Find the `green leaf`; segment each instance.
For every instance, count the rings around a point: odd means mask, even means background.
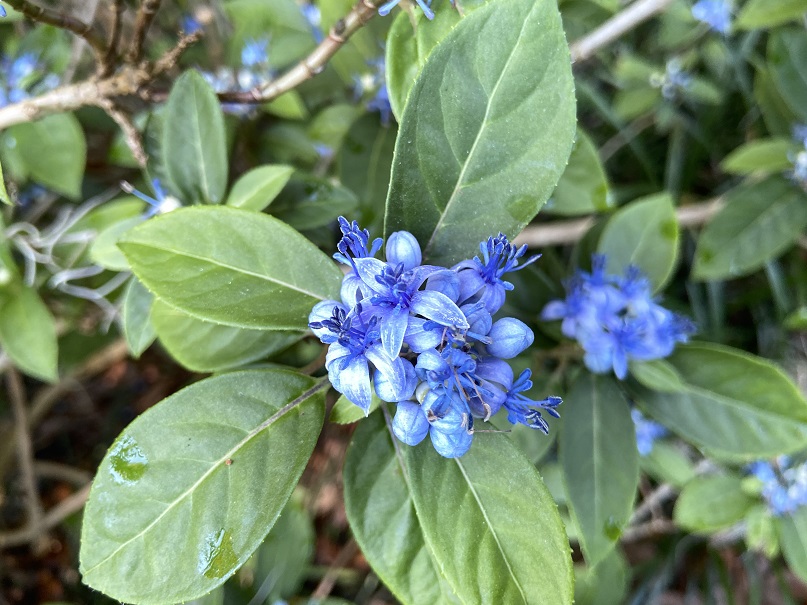
[[[434,4],[434,19],[429,21],[421,11],[416,11],[414,17],[402,11],[395,19],[389,32],[386,45],[386,74],[389,99],[395,117],[400,121],[408,95],[414,84],[430,53],[461,19],[460,12],[447,6],[446,0]]]
[[[674,511],[674,521],[686,530],[696,532],[713,532],[727,528],[742,520],[746,514],[757,501],[742,491],[742,479],[734,475],[711,475],[694,478],[685,485],[676,503]]]
[[[666,482],[680,488],[695,476],[695,469],[692,463],[682,449],[671,443],[664,441],[656,441],[651,451],[646,456],[640,456],[640,469],[661,483]]]
[[[291,177],[294,167],[283,165],[267,165],[255,168],[243,175],[234,185],[227,199],[226,205],[233,207],[256,211],[261,211],[268,207],[281,191]]]
[[[302,330],[306,327],[308,314],[315,303],[321,300],[338,298],[342,276],[335,264],[309,241],[279,220],[263,214],[225,207],[184,208],[152,219],[129,232],[120,244],[134,272],[152,292],[169,304],[199,319],[245,328]]]
[[[692,276],[700,280],[716,280],[736,277],[753,272],[792,246],[807,225],[807,194],[782,176],[777,176],[746,186],[741,186],[727,194],[726,206],[709,222],[698,239]]]
[[[734,25],[736,28],[748,30],[773,27],[801,17],[807,10],[807,0],[749,0],[743,7]]]
[[[363,553],[384,583],[404,605],[446,605],[459,602],[439,574],[438,567],[424,541],[423,531],[415,513],[403,459],[396,455],[396,448],[408,447],[395,442],[385,425],[382,413],[375,413],[359,424],[348,448],[343,469],[345,509],[353,533]]]
[[[669,393],[640,391],[637,398],[644,412],[697,446],[705,448],[713,455],[720,458],[748,460],[793,452],[807,447],[807,403],[797,387],[778,367],[760,358],[731,348],[705,343],[680,345],[667,360],[683,379],[685,390]]]
[[[639,381],[644,386],[650,389],[662,392],[681,392],[686,388],[681,377],[673,365],[661,359],[650,361],[631,361],[629,366],[631,375]]]
[[[807,507],[801,507],[793,513],[775,519],[778,529],[778,535],[783,555],[791,570],[803,581],[807,581]]]
[[[426,542],[445,577],[463,603],[478,605],[508,603],[570,605],[573,598],[573,577],[567,537],[556,506],[536,469],[504,434],[479,434],[467,454],[457,459],[446,459],[437,454],[428,439],[416,447],[399,446],[406,468],[413,500]]]
[[[132,277],[127,286],[124,296],[121,314],[124,334],[128,347],[132,355],[137,359],[151,345],[156,337],[156,333],[150,317],[154,297],[136,277]]]
[[[47,187],[72,199],[78,199],[81,194],[81,188],[86,160],[86,143],[83,131],[78,121],[72,113],[50,115],[38,121],[16,124],[8,130],[16,141],[16,150],[32,178]]]
[[[129,265],[124,255],[117,245],[122,236],[135,227],[143,223],[143,218],[140,214],[118,221],[99,232],[90,249],[90,258],[96,264],[113,271],[129,271]]]
[[[638,457],[634,425],[627,402],[613,379],[583,372],[574,383],[564,405],[562,427],[560,437],[560,456],[564,474],[570,509],[580,531],[580,542],[588,565],[595,566],[611,552],[630,516],[639,477]]]
[[[13,204],[7,192],[3,173],[2,164],[0,164],[0,202],[9,205],[13,205]]]
[[[45,381],[52,382],[58,378],[57,361],[58,345],[54,318],[35,289],[15,283],[15,287],[0,292],[0,347],[17,367],[25,373]]]
[[[679,237],[679,230],[672,197],[665,193],[639,199],[621,208],[609,220],[599,240],[598,253],[607,255],[608,261],[607,267],[610,273],[621,273],[630,265],[638,266],[648,277],[655,291],[659,291],[669,279],[677,261]]]
[[[264,539],[288,499],[314,447],[322,425],[326,383],[287,371],[266,370],[224,374],[196,383],[161,402],[136,419],[113,444],[99,467],[84,514],[80,559],[83,582],[117,600],[141,603],[170,603],[186,601],[211,591],[241,566]]]
[[[151,317],[157,336],[170,355],[186,368],[199,372],[215,372],[238,367],[269,356],[291,346],[302,337],[302,332],[255,330],[222,325],[197,319],[170,306],[158,299],[154,302]]]
[[[794,148],[793,142],[785,138],[770,138],[756,140],[743,144],[728,155],[721,164],[723,170],[731,174],[744,175],[759,171],[779,172],[793,167],[788,155]]]
[[[196,70],[187,70],[178,78],[170,93],[163,122],[163,143],[164,159],[168,175],[184,204],[201,203],[216,204],[223,201],[227,183],[228,166],[227,149],[223,112],[212,88]]]
[[[555,214],[569,216],[607,211],[613,207],[613,201],[609,195],[607,178],[596,148],[586,133],[578,128],[575,142],[568,164],[559,181],[553,195],[546,204],[545,211]]]
[[[777,89],[788,106],[798,117],[801,122],[807,122],[807,41],[804,36],[803,28],[789,28],[776,31],[770,37],[768,45],[767,55],[770,72]]]
[[[366,416],[363,410],[349,400],[344,395],[340,395],[330,412],[329,421],[339,424],[351,424],[365,418]],[[380,405],[381,401],[373,392],[371,403],[368,414],[373,412]]]
[[[462,20],[431,53],[410,94],[403,115],[396,147],[385,220],[385,234],[402,229],[412,232],[423,246],[425,257],[437,264],[451,264],[472,254],[479,242],[500,231],[512,238],[534,217],[554,189],[568,159],[574,137],[575,103],[569,56],[556,3],[552,0],[491,1]]]
[[[273,115],[287,119],[294,120],[305,120],[308,116],[308,111],[302,98],[299,92],[295,90],[290,90],[263,106],[267,112]]]
[[[593,569],[587,566],[575,566],[575,605],[618,605],[624,603],[626,594],[628,588],[629,566],[623,555],[618,551],[613,551]]]
[[[358,200],[352,191],[328,179],[302,173],[296,173],[270,209],[271,214],[298,230],[308,230],[325,226],[335,221],[338,216],[352,216],[358,205]]]

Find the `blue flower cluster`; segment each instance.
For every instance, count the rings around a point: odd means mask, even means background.
[[[731,28],[732,9],[730,0],[699,0],[692,8],[692,14],[695,19],[706,24],[712,29],[722,34],[727,34]]]
[[[652,452],[655,441],[666,436],[669,432],[664,426],[654,421],[647,419],[638,409],[634,408],[631,411],[631,415],[635,428],[637,447],[638,451],[641,456],[647,456]]]
[[[679,99],[692,84],[692,76],[684,70],[681,62],[679,58],[674,58],[667,61],[664,73],[654,73],[649,80],[652,87],[660,89],[663,97],[669,101],[675,101]]]
[[[246,40],[241,51],[241,66],[234,68],[222,67],[214,72],[201,72],[205,79],[216,92],[245,92],[268,83],[274,76],[274,72],[270,65],[268,56],[269,42],[268,38]],[[242,116],[251,115],[255,110],[253,106],[237,103],[223,103],[222,108],[225,112]]]
[[[629,360],[648,361],[670,356],[677,342],[686,342],[695,331],[695,325],[687,318],[676,314],[661,306],[652,295],[650,283],[637,267],[629,267],[623,276],[607,275],[606,270],[606,256],[594,255],[592,259],[592,273],[579,271],[566,284],[567,296],[565,300],[555,300],[546,305],[541,316],[543,320],[562,320],[561,330],[564,335],[577,340],[585,350],[584,363],[594,373],[614,372],[620,380],[627,376]]]
[[[54,74],[44,75],[44,68],[40,63],[38,57],[33,53],[23,53],[16,57],[3,57],[0,61],[0,107],[23,101],[33,95],[40,94],[55,87],[59,81],[58,77]]]
[[[391,233],[385,247],[386,263],[376,258],[384,240],[370,240],[369,232],[340,217],[341,238],[335,258],[349,268],[341,287],[341,301],[329,300],[316,304],[309,317],[309,327],[329,347],[325,364],[332,385],[368,414],[374,392],[383,401],[398,403],[392,426],[397,439],[414,446],[429,436],[438,453],[449,458],[462,456],[471,447],[475,418],[486,420],[505,407],[509,421],[547,432],[548,426],[540,410],[557,417],[558,396],[533,402],[524,393],[532,387],[529,369],[516,378],[507,361],[528,348],[535,338],[530,328],[517,319],[508,317],[492,320],[503,304],[506,292],[514,287],[502,277],[533,262],[537,257],[521,262],[527,247],[515,248],[502,233],[480,245],[481,255],[448,268],[422,264],[421,248],[413,235],[404,231]]]
[[[762,495],[772,513],[777,516],[793,513],[800,507],[807,505],[807,463],[796,464],[787,456],[781,456],[776,459],[775,465],[767,461],[756,461],[748,466],[748,471],[762,483]]]

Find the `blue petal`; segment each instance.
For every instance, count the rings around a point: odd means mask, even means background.
[[[413,397],[418,381],[414,367],[411,362],[402,358],[396,358],[392,363],[396,365],[400,365],[405,379],[403,383],[394,383],[388,379],[387,375],[377,370],[374,373],[374,385],[376,393],[381,400],[389,402],[398,402],[410,399]]]
[[[504,360],[494,357],[483,357],[477,360],[476,371],[476,375],[480,378],[499,384],[509,391],[513,384],[513,371],[511,366]]]
[[[380,336],[384,349],[390,358],[396,358],[400,353],[408,324],[409,314],[408,310],[402,308],[397,306],[381,320],[380,327]]]
[[[459,299],[460,293],[460,284],[458,276],[455,272],[448,270],[443,270],[435,273],[429,276],[427,283],[426,289],[438,291],[442,293],[455,302]]]
[[[393,432],[400,441],[410,446],[414,446],[420,443],[426,436],[429,432],[430,425],[420,405],[410,401],[403,401],[398,404],[392,424]]]
[[[440,431],[433,427],[430,431],[430,436],[435,450],[442,456],[448,458],[458,458],[465,454],[471,446],[473,436],[466,431],[461,431],[454,433],[447,434]]]
[[[358,275],[367,287],[380,294],[386,293],[387,288],[378,282],[375,278],[382,275],[386,264],[376,259],[367,257],[368,258],[355,258],[354,261]]]
[[[458,306],[445,295],[439,292],[426,290],[427,291],[419,291],[414,293],[410,307],[411,311],[435,322],[442,325],[463,329],[468,329],[469,325],[467,320]]]
[[[368,415],[372,400],[372,392],[367,361],[363,356],[357,356],[343,367],[336,369],[337,363],[331,366],[335,371],[329,373],[329,377],[333,386],[353,403],[360,407]]]
[[[440,345],[442,341],[442,330],[431,329],[426,331],[423,327],[427,320],[420,318],[410,316],[408,323],[407,330],[403,341],[408,344],[411,350],[416,353],[421,353],[429,349],[433,349]]]
[[[365,353],[367,359],[375,366],[377,370],[383,374],[386,380],[390,382],[392,386],[398,393],[406,390],[407,379],[405,370],[403,364],[397,361],[400,358],[390,358],[381,345],[377,344],[368,347]]]

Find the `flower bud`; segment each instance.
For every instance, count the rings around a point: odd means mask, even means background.
[[[515,357],[533,343],[534,335],[531,329],[525,324],[519,320],[514,318],[502,318],[494,323],[488,336],[492,339],[492,343],[486,347],[490,354],[503,359],[510,359]]]
[[[465,430],[449,433],[445,433],[433,427],[430,431],[430,436],[435,450],[442,456],[448,458],[458,458],[465,454],[471,446],[473,435]]]
[[[406,380],[401,384],[395,384],[390,380],[386,373],[383,373],[376,369],[374,373],[374,384],[376,393],[381,400],[389,402],[397,402],[410,399],[414,394],[418,382],[414,367],[408,360],[401,358],[396,358],[393,363],[399,364],[403,367]]]
[[[429,423],[421,407],[417,404],[411,401],[402,401],[398,403],[396,412],[392,424],[393,432],[400,441],[408,445],[413,446],[421,442],[426,436],[429,431]]]
[[[388,237],[386,247],[386,256],[387,262],[394,266],[402,263],[406,270],[410,270],[420,265],[422,261],[422,255],[420,246],[415,237],[410,233],[406,231],[399,231],[393,233]]]
[[[332,300],[325,300],[316,304],[310,313],[308,318],[309,324],[314,324],[331,320],[335,308],[345,309],[338,301]],[[331,343],[337,341],[337,335],[326,327],[313,327],[309,326],[313,333],[324,343]]]

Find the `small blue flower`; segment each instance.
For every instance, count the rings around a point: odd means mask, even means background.
[[[635,426],[637,448],[640,455],[645,456],[649,455],[652,451],[655,441],[667,435],[669,431],[662,425],[646,418],[637,408],[631,409],[631,416]]]
[[[692,14],[694,18],[706,24],[712,29],[722,34],[727,34],[731,26],[732,9],[730,0],[699,0],[692,8]]]
[[[301,11],[309,26],[316,43],[320,43],[325,38],[321,27],[321,13],[319,8],[313,3],[304,3],[301,7]]]
[[[669,101],[676,101],[688,90],[692,83],[693,79],[691,75],[683,69],[682,61],[676,57],[667,61],[664,73],[655,73],[650,76],[650,85],[660,89],[663,97]]]
[[[385,59],[383,57],[370,61],[367,64],[374,70],[354,77],[354,97],[358,100],[364,98],[368,95],[372,95],[365,105],[370,112],[379,112],[382,125],[388,126],[392,116],[392,110],[386,80],[386,68]]]
[[[160,180],[155,178],[151,182],[156,198],[150,196],[139,191],[129,183],[125,181],[121,182],[121,187],[125,192],[135,196],[145,202],[150,206],[149,210],[145,213],[145,217],[149,218],[153,216],[167,213],[182,207],[182,203],[176,198],[168,194],[162,186]]]
[[[522,424],[530,428],[540,430],[547,435],[549,427],[538,408],[542,408],[551,416],[556,418],[560,417],[556,409],[562,402],[561,397],[549,397],[543,400],[537,401],[531,400],[521,393],[532,389],[531,373],[530,369],[525,369],[519,376],[508,391],[504,405],[508,411],[508,420],[513,424]]]
[[[268,50],[269,42],[268,38],[263,38],[259,39],[250,39],[246,40],[241,52],[241,64],[246,67],[253,67],[264,64],[268,62]]]
[[[200,22],[191,15],[184,15],[181,20],[181,27],[183,32],[187,35],[191,35],[196,33],[202,30],[202,26]]]
[[[426,17],[431,21],[434,17],[434,12],[430,9],[431,0],[415,0],[421,9]],[[400,0],[391,0],[379,7],[378,12],[380,15],[385,16],[396,6],[400,3]]]
[[[780,516],[793,513],[800,508],[807,505],[807,463],[803,462],[798,464],[794,463],[788,456],[779,456],[774,465],[767,461],[756,461],[747,466],[747,470],[762,483],[761,493],[773,515]]]
[[[605,269],[607,260],[601,255],[595,255],[592,260],[592,274],[580,271],[566,283],[567,299],[549,302],[540,314],[543,320],[563,320],[561,330],[565,336],[576,339],[585,351],[583,362],[593,373],[612,372],[620,379],[627,377],[629,360],[646,361],[668,357],[678,342],[687,342],[695,327],[691,321],[664,308],[653,297],[649,282],[637,267],[629,267],[622,277],[608,275]]]

